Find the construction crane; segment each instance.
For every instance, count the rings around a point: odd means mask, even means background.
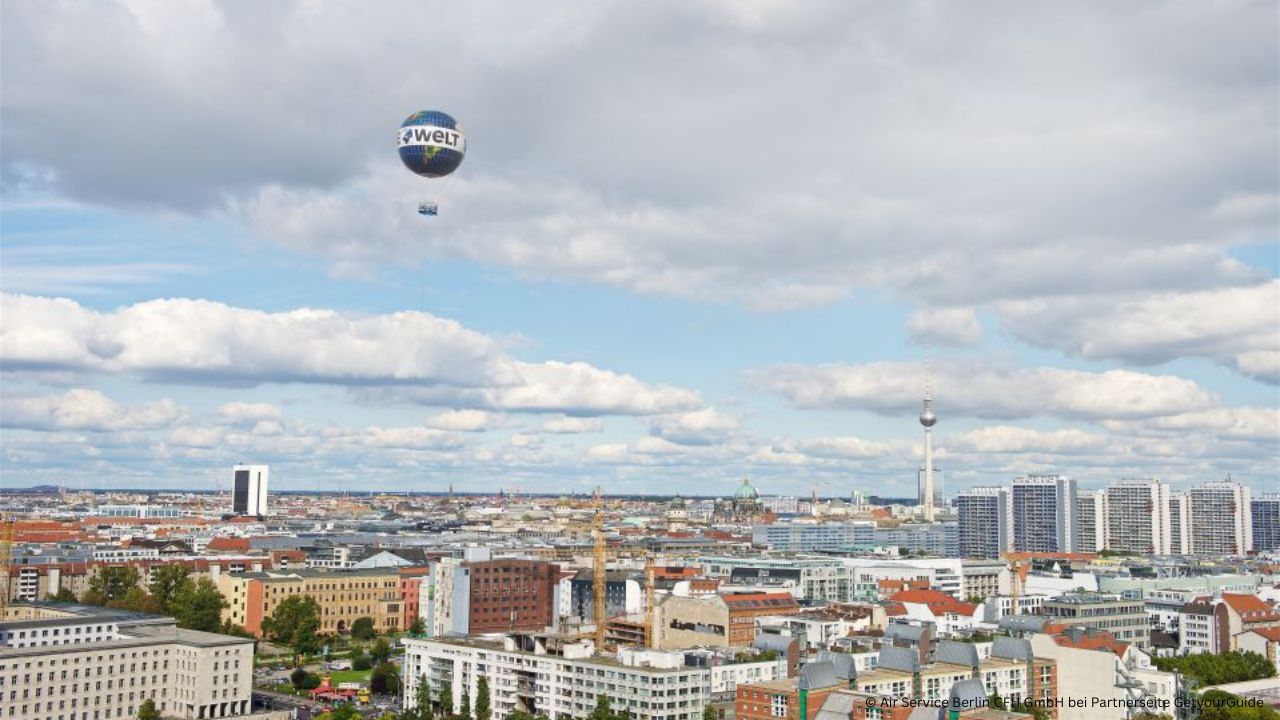
[[[4,514],[0,519],[0,578],[2,578],[3,587],[0,591],[0,621],[6,618],[11,595],[12,550],[15,534],[15,526],[13,518]]]
[[[592,522],[592,530],[594,543],[593,572],[593,614],[595,622],[595,645],[597,654],[603,652],[605,645],[607,620],[606,615],[606,549],[603,525],[603,501],[601,489],[596,486],[594,502],[595,510]]]
[[[655,634],[655,566],[653,552],[649,550],[646,554],[645,572],[646,584],[646,611],[644,629],[645,648],[654,648]]]
[[[1011,615],[1019,615],[1019,599],[1024,592],[1024,585],[1031,566],[1031,561],[1029,557],[1020,553],[1005,552],[1001,556],[1010,564],[1011,576]]]

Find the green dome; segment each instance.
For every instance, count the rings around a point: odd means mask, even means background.
[[[736,500],[757,500],[759,496],[758,492],[750,483],[748,478],[744,477],[742,485],[739,487],[734,496]]]
[[[680,495],[676,495],[670,503],[670,507],[674,509],[681,509],[685,507],[685,501]]]

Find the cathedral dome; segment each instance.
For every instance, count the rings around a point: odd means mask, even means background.
[[[744,477],[742,485],[738,489],[735,494],[735,499],[740,501],[745,500],[757,500],[759,496],[758,492],[750,483],[748,478]]]

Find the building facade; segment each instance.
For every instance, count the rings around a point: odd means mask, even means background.
[[[1014,545],[1016,551],[1053,553],[1074,552],[1076,536],[1077,486],[1074,479],[1059,475],[1033,476],[1014,478],[1011,491],[1014,517]]]
[[[958,523],[958,555],[963,558],[996,559],[1013,550],[1013,509],[1008,488],[994,487],[975,487],[958,494],[956,499]]]
[[[1106,549],[1122,552],[1130,552],[1145,555],[1171,555],[1171,539],[1169,509],[1169,485],[1156,480],[1126,479],[1110,485],[1106,491],[1106,505],[1108,515]]]
[[[1252,549],[1252,523],[1251,492],[1249,487],[1233,481],[1212,481],[1193,488],[1189,492],[1190,534],[1193,553],[1199,555],[1244,555]]]
[[[256,637],[262,637],[262,623],[287,598],[300,595],[313,598],[320,607],[320,634],[343,634],[349,632],[355,620],[364,617],[372,618],[377,632],[393,632],[401,630],[403,597],[401,591],[401,572],[394,568],[367,570],[300,570],[233,574],[223,573],[215,581],[228,605],[222,612],[223,619],[242,626]]]
[[[1107,494],[1100,491],[1079,491],[1077,497],[1077,552],[1088,553],[1098,553],[1107,548],[1107,534],[1109,527],[1109,520],[1107,510]]]
[[[11,607],[0,624],[0,717],[22,720],[108,720],[136,718],[143,702],[150,699],[163,717],[195,720],[241,716],[251,713],[253,640],[181,629],[171,619],[85,606],[48,604]]]
[[[460,638],[406,639],[402,673],[405,697],[414,697],[422,678],[427,677],[433,696],[438,699],[441,687],[449,685],[456,713],[463,697],[477,698],[479,678],[488,678],[493,720],[503,720],[516,710],[554,720],[587,717],[595,707],[598,695],[608,696],[613,712],[626,712],[635,720],[700,720],[711,689],[711,669],[684,666],[684,653],[622,649],[617,657],[594,657],[591,642],[570,640],[559,636],[513,634],[495,642]]]
[[[1141,599],[1124,599],[1118,596],[1092,593],[1076,593],[1049,599],[1043,603],[1041,612],[1051,623],[1071,627],[1092,628],[1105,631],[1121,642],[1132,644],[1146,651],[1150,646],[1151,620]]]
[[[1193,553],[1190,532],[1190,497],[1185,493],[1171,493],[1169,499],[1170,553],[1176,555],[1188,555]]]
[[[233,468],[233,503],[232,510],[234,514],[260,517],[268,514],[268,504],[267,500],[269,469],[267,465],[238,465]]]
[[[1280,550],[1280,493],[1265,493],[1253,498],[1251,502],[1252,546],[1254,551],[1261,552],[1271,552]]]

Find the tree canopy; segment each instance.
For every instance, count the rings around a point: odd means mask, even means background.
[[[1178,672],[1195,679],[1203,686],[1208,686],[1274,677],[1276,668],[1263,656],[1254,652],[1231,651],[1217,654],[1204,653],[1173,657],[1161,657],[1153,658],[1153,662],[1161,671]]]
[[[299,654],[313,654],[321,649],[321,642],[318,635],[320,624],[320,608],[315,599],[309,596],[293,595],[282,601],[269,616],[262,621],[263,633],[271,640],[289,646]]]

